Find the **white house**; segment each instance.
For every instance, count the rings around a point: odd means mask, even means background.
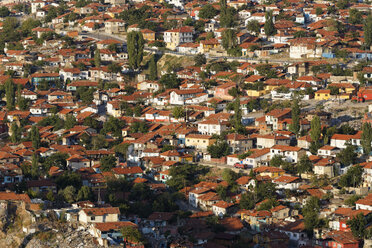
[[[299,177],[290,176],[286,175],[283,175],[275,179],[273,179],[273,184],[274,182],[277,186],[277,189],[282,189],[297,190],[301,184],[301,181]]]
[[[270,156],[272,157],[276,155],[283,156],[286,161],[292,163],[297,163],[299,159],[305,152],[302,148],[298,147],[289,146],[281,145],[274,145],[270,150]]]
[[[187,100],[191,100],[199,94],[200,94],[204,91],[201,89],[187,89],[185,90],[173,90],[170,94],[170,104],[175,105],[185,105],[185,104]]]
[[[227,121],[223,121],[216,119],[209,119],[211,120],[206,120],[198,123],[198,132],[202,133],[200,134],[204,134],[211,135],[216,134],[220,135],[220,134],[228,129],[229,128],[227,128],[230,123]]]

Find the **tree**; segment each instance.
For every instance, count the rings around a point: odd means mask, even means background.
[[[39,172],[39,161],[38,156],[34,153],[32,156],[31,172],[31,176],[34,180],[35,179],[39,178],[40,173]]]
[[[225,168],[222,173],[222,179],[228,183],[229,185],[233,185],[238,178],[239,178],[239,175],[237,173],[230,169]]]
[[[71,114],[68,114],[66,117],[64,128],[66,129],[70,129],[74,127],[75,126],[77,122],[75,116]]]
[[[317,7],[316,10],[316,15],[319,16],[323,14],[323,9],[321,7]]]
[[[255,205],[254,196],[251,192],[246,192],[242,194],[241,195],[240,201],[239,205],[241,209],[250,210],[250,209],[254,209]]]
[[[256,183],[255,192],[255,198],[256,202],[259,202],[269,198],[276,198],[276,186],[274,183],[270,182],[262,182],[260,183]]]
[[[63,191],[63,193],[62,193],[65,200],[66,201],[69,203],[71,203],[75,202],[76,199],[75,198],[76,191],[75,187],[70,185],[71,186],[67,186]]]
[[[321,134],[321,124],[320,119],[316,114],[311,121],[310,126],[311,126],[310,135],[312,141],[310,149],[314,155],[321,146],[320,140]]]
[[[242,123],[242,112],[241,110],[240,99],[238,95],[233,104],[234,110],[234,115],[231,117],[233,118],[232,123],[236,132],[239,133],[245,133],[245,129]]]
[[[15,86],[12,80],[13,79],[7,79],[5,82],[5,86],[6,102],[7,106],[6,104],[8,110],[12,110],[14,109],[15,101]]]
[[[77,199],[78,200],[80,201],[85,200],[93,200],[94,198],[92,190],[87,186],[82,186],[78,192]]]
[[[364,29],[364,38],[366,47],[370,47],[372,44],[372,15],[370,14],[367,18],[364,24],[363,31]]]
[[[141,32],[135,32],[133,31],[128,33],[127,38],[127,47],[129,59],[129,63],[130,67],[134,69],[138,69],[139,68],[143,58],[144,42],[143,36]]]
[[[363,20],[363,17],[362,12],[359,11],[353,8],[349,10],[349,21],[350,23],[355,25],[356,24],[362,24]]]
[[[234,27],[236,24],[236,12],[235,8],[229,7],[222,7],[221,5],[220,18],[220,23],[221,27],[230,28]]]
[[[13,122],[11,126],[11,133],[12,131],[11,139],[12,143],[16,143],[20,141],[21,140],[22,132],[20,127],[14,122]]]
[[[139,243],[143,242],[143,237],[141,233],[136,227],[127,225],[129,226],[126,226],[121,229],[121,233],[125,241],[128,241],[134,243]]]
[[[292,117],[292,122],[290,125],[289,130],[298,135],[300,130],[300,109],[298,101],[298,99],[296,99],[293,101],[291,113]]]
[[[206,4],[201,8],[199,12],[198,17],[204,19],[211,19],[215,17],[218,13],[218,9],[217,11],[212,5],[208,4]]]
[[[99,68],[101,65],[101,58],[99,49],[96,49],[94,53],[94,63],[95,67]]]
[[[109,156],[102,157],[100,160],[101,167],[100,168],[101,171],[109,171],[116,166],[116,159],[113,155],[109,155]]]
[[[230,148],[227,142],[225,141],[217,141],[217,142],[207,147],[208,152],[210,153],[212,158],[220,158],[224,156],[226,156],[230,154]]]
[[[9,9],[7,7],[3,6],[0,8],[0,17],[5,18],[3,17],[8,17],[10,13]]]
[[[347,0],[338,0],[336,4],[336,6],[340,9],[346,9],[348,7],[349,3],[349,1]]]
[[[248,31],[252,32],[256,35],[260,34],[261,27],[260,23],[256,20],[252,20],[247,23],[247,27]]]
[[[346,174],[342,175],[340,179],[339,184],[342,187],[355,187],[359,186],[362,182],[362,179],[363,169],[361,166],[357,165],[356,166],[352,166],[351,168],[347,170]]]
[[[34,149],[38,149],[40,146],[41,140],[40,142],[40,138],[39,129],[35,126],[37,125],[33,125],[31,129],[31,137],[32,145]]]
[[[350,207],[354,207],[357,200],[358,201],[360,199],[362,199],[362,196],[358,195],[353,195],[351,196],[347,199],[345,200],[345,204],[349,205]]]
[[[312,163],[307,155],[305,153],[300,159],[297,165],[297,171],[299,174],[307,172],[311,172],[313,171],[313,167]]]
[[[366,122],[367,123],[364,123],[362,127],[361,144],[362,145],[364,154],[369,155],[372,149],[371,147],[372,137],[372,128],[370,123]]]
[[[172,113],[173,117],[177,119],[179,119],[185,117],[185,111],[183,107],[177,106],[173,108]]]
[[[121,72],[122,68],[121,67],[118,63],[110,63],[112,64],[108,65],[108,71],[113,73],[117,73]]]
[[[159,83],[165,87],[165,89],[177,88],[179,86],[180,82],[179,78],[177,78],[176,74],[172,73],[167,73],[160,78]]]
[[[279,155],[274,155],[271,159],[269,165],[270,163],[270,166],[274,167],[278,167],[282,166],[284,162],[283,160],[283,156]]]
[[[354,163],[355,163],[357,157],[357,153],[355,151],[356,147],[352,145],[349,143],[347,143],[346,146],[346,148],[342,150],[342,151],[337,154],[337,158],[339,158],[341,163],[346,166],[348,166]]]
[[[266,35],[269,36],[275,35],[277,32],[275,26],[274,27],[273,16],[272,11],[268,11],[270,12],[266,12],[265,17],[266,20],[264,26],[264,30]]]
[[[155,55],[153,55],[150,60],[149,65],[149,79],[152,80],[156,80],[158,77],[157,64],[156,60]]]
[[[199,54],[201,53],[197,54],[194,58],[195,66],[201,66],[207,62],[206,58],[204,54]]]
[[[170,178],[166,183],[167,185],[175,190],[179,190],[186,186],[189,186],[199,182],[199,176],[204,175],[210,170],[206,167],[200,166],[201,165],[189,164],[182,164],[180,165],[171,167],[170,171],[169,172]]]
[[[312,236],[313,232],[313,229],[317,227],[319,224],[319,219],[318,215],[320,208],[320,199],[316,197],[312,196],[306,203],[302,211],[303,212],[305,228],[308,233],[309,236]]]
[[[228,29],[224,31],[223,30],[222,37],[222,45],[225,50],[227,50],[236,47],[237,43],[237,40],[236,31],[232,29]]]
[[[353,217],[352,219],[347,221],[347,225],[349,226],[352,232],[353,236],[359,239],[363,239],[366,235],[367,234],[367,230],[366,227],[368,223],[366,218],[363,213],[359,213],[358,215]]]

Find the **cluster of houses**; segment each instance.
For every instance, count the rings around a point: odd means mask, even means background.
[[[295,113],[290,105],[282,106],[294,99],[320,104],[335,100],[344,105],[372,100],[372,88],[368,85],[372,78],[371,49],[363,46],[365,39],[362,23],[352,24],[349,8],[359,11],[363,20],[372,8],[367,2],[348,3],[348,9],[336,8],[334,3],[324,2],[285,1],[268,4],[264,1],[228,1],[226,5],[237,10],[236,24],[242,27],[233,38],[242,58],[256,58],[250,62],[234,62],[218,59],[227,55],[223,41],[228,29],[220,25],[221,14],[206,20],[202,14],[206,5],[220,12],[220,3],[174,0],[165,2],[109,0],[101,1],[67,1],[57,15],[46,21],[61,4],[51,1],[23,1],[5,0],[1,4],[11,10],[10,15],[29,15],[16,10],[21,3],[30,8],[30,15],[44,23],[30,29],[31,35],[16,42],[9,41],[4,44],[4,54],[0,55],[0,89],[3,98],[0,102],[0,136],[3,140],[0,153],[0,209],[9,209],[12,203],[34,214],[52,211],[69,222],[84,227],[101,246],[124,244],[128,247],[144,247],[144,243],[123,237],[122,230],[129,227],[138,230],[156,247],[232,247],[243,241],[250,247],[287,247],[291,245],[307,247],[358,247],[362,238],[354,236],[347,222],[360,214],[369,220],[372,209],[372,195],[368,193],[372,177],[372,164],[369,156],[363,156],[363,133],[361,128],[347,134],[336,131],[315,151],[310,151],[314,141],[309,134],[314,116],[319,117],[322,130],[338,125],[343,121],[336,119],[334,113],[310,107],[299,112],[299,133],[293,133],[291,127]],[[168,184],[176,167],[198,163],[222,169],[244,168],[232,182],[228,182],[219,174],[206,176],[197,183],[190,183],[181,189],[182,199],[176,202],[192,212],[181,218],[179,212],[153,212],[146,218],[122,213],[122,209],[104,202],[109,180],[127,180],[132,185],[146,185],[155,195],[171,191]],[[148,52],[159,50],[181,56],[202,54],[216,58],[193,65],[183,64],[169,71],[161,68],[155,78],[174,76],[172,88],[164,84],[164,80],[150,80],[146,72],[131,68],[126,43],[120,39],[132,31],[141,32]],[[80,176],[82,185],[90,188],[96,200],[75,202],[61,209],[39,204],[39,198],[59,194],[61,177],[72,174]],[[353,145],[362,169],[361,188],[347,189],[361,196],[352,207],[346,204],[344,195],[337,186],[337,180],[355,165],[341,164],[338,154],[348,148],[349,144]],[[320,216],[329,220],[326,228],[314,230],[314,236],[309,235],[300,207],[314,197],[321,201]],[[251,209],[241,208],[244,196],[266,183],[273,184],[278,198],[272,207],[265,207],[272,198],[256,202]],[[312,168],[306,173],[294,173],[287,168],[272,166],[272,160],[279,157],[287,165],[295,167],[303,157],[308,157]],[[275,35],[266,35],[264,26],[269,10],[273,13]],[[137,17],[141,23],[127,23],[133,9],[148,18]],[[372,110],[368,108],[360,122],[372,124]],[[334,19],[347,25],[346,32],[335,30]],[[221,188],[229,188],[231,183],[237,188],[226,197],[221,194]],[[226,143],[228,149],[216,154],[212,149]],[[236,130],[236,117],[240,118],[244,133]],[[313,182],[317,178],[332,181],[326,185],[320,185]],[[258,32],[247,28],[253,23],[258,23]],[[102,39],[87,34],[105,32]],[[275,62],[269,57],[278,55],[283,57]],[[346,54],[341,60],[337,58],[340,51]],[[21,194],[13,193],[22,187],[26,187]],[[0,23],[0,32],[6,22],[4,18]],[[129,203],[127,192],[120,192]],[[104,163],[113,157],[109,167]],[[57,158],[51,164],[50,157]]]

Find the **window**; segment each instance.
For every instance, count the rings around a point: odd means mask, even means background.
[[[95,216],[91,216],[91,221],[94,221],[95,220]]]

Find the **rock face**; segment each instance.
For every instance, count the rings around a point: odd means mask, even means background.
[[[47,248],[51,247],[66,248],[95,248],[100,246],[95,243],[91,235],[87,231],[68,229],[67,231],[61,230],[57,230],[53,229],[55,230],[50,230],[46,232],[41,232],[34,235],[25,247],[28,248]]]

